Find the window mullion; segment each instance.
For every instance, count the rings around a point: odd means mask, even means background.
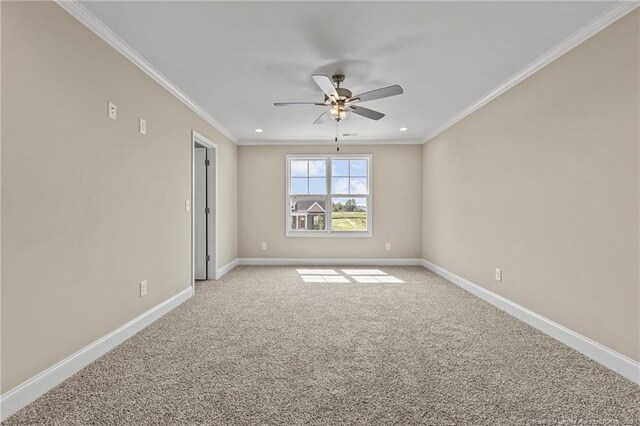
[[[326,207],[325,216],[325,230],[327,234],[331,233],[332,215],[332,180],[331,157],[325,158],[326,166],[326,174],[327,184],[326,182],[327,193],[325,197],[325,203]]]
[[[292,218],[293,216],[291,210],[291,200],[292,202],[291,193],[291,160],[288,156],[286,160],[287,163],[286,168],[287,166],[286,173],[287,181],[286,185],[287,187],[286,210],[286,229],[289,233],[294,231],[292,224]]]
[[[310,160],[308,160],[306,161],[307,169],[307,194],[310,195]]]

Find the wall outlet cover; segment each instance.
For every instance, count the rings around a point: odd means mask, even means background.
[[[147,293],[147,280],[140,282],[140,297],[144,297]]]

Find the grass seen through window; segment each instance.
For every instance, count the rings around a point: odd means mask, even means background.
[[[332,229],[338,231],[367,231],[367,205],[365,198],[334,198],[332,204]]]

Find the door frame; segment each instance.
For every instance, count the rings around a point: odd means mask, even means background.
[[[209,200],[209,206],[214,216],[213,227],[209,221],[209,217],[207,217],[208,229],[207,242],[208,240],[208,247],[213,247],[214,253],[207,265],[207,274],[210,279],[218,279],[217,268],[218,238],[218,156],[218,145],[192,129],[191,148],[191,277],[192,285],[195,292],[195,214],[194,210],[195,190],[195,148],[196,144],[212,150],[214,160],[212,164],[214,168],[213,178],[214,176],[214,195],[213,199]]]

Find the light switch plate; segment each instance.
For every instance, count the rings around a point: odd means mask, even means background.
[[[139,132],[144,135],[146,135],[147,130],[146,129],[146,120],[145,120],[142,118],[140,118],[139,121]]]
[[[140,282],[140,297],[144,297],[147,293],[147,280]]]
[[[185,211],[189,212],[190,210],[190,202],[189,200],[185,200]]]
[[[497,281],[501,281],[502,279],[502,270],[500,268],[496,268],[495,271],[495,278]]]
[[[109,101],[108,104],[108,117],[113,120],[116,120],[117,116],[117,107],[114,103]]]

